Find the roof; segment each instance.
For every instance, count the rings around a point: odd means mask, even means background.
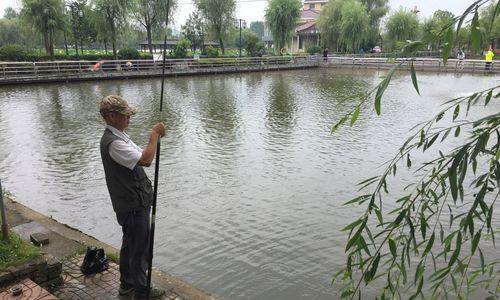
[[[311,21],[313,22],[310,22],[303,24],[299,26],[294,30],[297,32],[311,32],[316,31],[316,21]]]
[[[320,15],[319,11],[314,10],[310,9],[306,10],[304,10],[301,12],[301,16],[300,19],[310,19],[314,20],[318,19],[319,15]]]

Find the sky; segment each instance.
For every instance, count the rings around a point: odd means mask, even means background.
[[[421,18],[425,18],[431,16],[433,12],[439,9],[443,10],[447,10],[457,15],[462,13],[473,0],[389,0],[389,5],[392,11],[398,10],[401,7],[412,9],[416,6],[420,12],[419,14]],[[268,1],[266,0],[236,0],[236,10],[235,17],[243,19],[249,24],[253,21],[261,21],[264,19],[265,11]],[[188,17],[190,13],[194,10],[193,0],[178,0],[179,5],[177,11],[174,16],[174,24],[175,28],[180,28]],[[21,4],[21,0],[0,0],[0,15],[2,15],[6,7],[12,7],[19,11]]]

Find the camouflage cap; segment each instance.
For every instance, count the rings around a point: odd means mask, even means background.
[[[137,108],[130,106],[122,97],[115,95],[109,95],[104,97],[101,101],[100,106],[100,113],[104,118],[111,112],[116,112],[127,116],[131,116],[137,112]]]

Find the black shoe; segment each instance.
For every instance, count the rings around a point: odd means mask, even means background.
[[[133,285],[129,285],[124,283],[121,283],[118,291],[119,293],[119,295],[127,295],[134,291],[134,287]]]
[[[150,300],[151,299],[159,299],[163,296],[165,295],[165,290],[157,288],[151,287],[149,295]],[[146,296],[146,294],[136,292],[134,296],[134,299],[137,300],[147,299]]]

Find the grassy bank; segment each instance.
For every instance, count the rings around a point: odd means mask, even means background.
[[[9,240],[0,240],[0,271],[10,266],[28,261],[31,259],[40,255],[40,250],[33,245],[21,239],[18,235],[11,231],[9,234]]]

